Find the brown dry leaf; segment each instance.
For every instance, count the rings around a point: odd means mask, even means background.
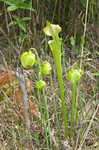
[[[41,117],[40,112],[39,112],[37,107],[35,101],[33,103],[30,99],[29,101],[29,110],[31,114],[39,117],[40,119]]]
[[[21,91],[18,87],[15,91],[14,95],[13,96],[13,100],[17,102],[16,103],[20,106],[22,105],[22,101],[21,97],[22,97]],[[13,94],[13,93],[12,92],[12,94]]]
[[[32,90],[32,88],[30,80],[27,78],[25,79],[26,83],[27,93],[30,93]]]
[[[24,116],[24,110],[22,100],[22,94],[20,89],[19,86],[17,79],[15,75],[15,72],[11,70],[7,70],[3,72],[0,74],[0,86],[2,86],[5,90],[5,88],[7,89],[9,88],[9,84],[12,83],[14,88],[11,88],[8,94],[9,96],[13,98],[14,102],[15,100],[16,102],[20,108],[20,113],[21,111],[22,116]],[[38,116],[39,117],[40,117],[40,113],[37,108],[35,101],[32,102],[31,100],[28,101],[29,107],[29,114]],[[32,89],[32,87],[29,79],[26,79],[26,83],[27,93],[31,93]]]
[[[7,83],[7,84],[11,82],[12,79],[16,79],[15,72],[11,70],[7,70],[1,73],[0,74],[0,85]]]
[[[15,92],[13,99],[14,99],[20,108],[20,113],[21,111],[22,116],[24,116],[24,110],[22,102],[22,94],[20,89],[18,88]],[[30,100],[28,100],[29,110],[29,115],[34,115],[39,117],[40,119],[40,112],[39,112],[37,107],[35,101],[33,102]]]

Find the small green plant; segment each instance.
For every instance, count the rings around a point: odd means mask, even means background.
[[[34,11],[33,7],[32,9],[31,6],[31,2],[28,2],[28,3],[24,0],[15,0],[17,1],[13,0],[0,0],[4,2],[8,5],[7,10],[8,11],[14,11],[18,9],[21,9]]]
[[[83,35],[79,38],[81,38],[80,41],[80,48],[77,47],[76,42],[73,36],[70,37],[70,42],[72,46],[72,49],[75,55],[76,56],[81,55],[81,51],[85,43],[85,37]]]
[[[84,72],[80,69],[72,69],[68,72],[67,76],[68,80],[72,83],[72,107],[71,118],[71,122],[70,135],[70,141],[71,143],[72,133],[74,122],[74,117],[75,109],[75,105],[76,93],[75,95],[76,91],[76,87],[77,83],[80,79],[83,73]]]
[[[20,13],[21,19],[19,16],[19,13],[18,14],[18,15],[12,15],[11,12],[15,12],[16,10],[16,13],[18,9],[18,13],[19,12],[21,12],[27,10],[32,12],[36,11],[32,8],[31,1],[19,0],[14,1],[16,0],[0,0],[6,4],[6,8],[7,8],[5,12],[7,12],[5,13],[9,12],[11,21],[8,25],[8,27],[12,27],[13,26],[18,25],[19,28],[23,31],[24,31],[25,34],[27,32],[26,27],[26,21],[32,20],[31,19],[31,17],[22,17],[22,16]],[[22,11],[20,11],[21,9]]]
[[[20,29],[24,31],[26,34],[26,23],[24,22],[31,20],[31,18],[29,17],[25,17],[21,18],[17,17],[19,16],[13,15],[13,18],[16,20],[9,23],[9,27],[16,25],[18,25]]]
[[[61,27],[59,25],[49,24],[51,23],[47,21],[46,26],[43,30],[45,34],[52,37],[53,39],[49,41],[48,42],[48,43],[50,47],[54,58],[54,63],[55,61],[57,75],[60,89],[60,94],[62,105],[63,121],[64,119],[65,133],[67,139],[68,137],[68,121],[67,116],[66,101],[64,95],[64,89],[63,84],[62,73],[61,58],[61,48],[62,40],[59,36],[58,34],[61,32]]]
[[[75,41],[73,36],[70,37],[70,42],[73,47],[75,46]]]

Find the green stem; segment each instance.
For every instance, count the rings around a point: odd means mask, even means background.
[[[59,59],[57,57],[55,60],[57,74],[59,85],[60,91],[60,95],[62,103],[62,110],[64,123],[65,129],[65,133],[67,140],[68,138],[68,119],[67,115],[66,102],[64,95],[64,89],[63,85],[62,72],[61,60],[61,56]]]
[[[70,141],[71,143],[72,133],[74,123],[74,119],[75,105],[75,93],[76,89],[75,91],[76,85],[74,83],[72,86],[72,107],[71,118],[71,122],[70,135]]]
[[[44,136],[46,140],[46,144],[48,150],[49,149],[49,145],[47,133],[47,125],[46,120],[43,113],[42,108],[41,99],[40,95],[40,91],[38,89],[37,93],[39,105],[39,109],[41,114],[41,118],[42,124],[44,131]]]
[[[45,107],[46,119],[46,129],[48,124],[48,129],[49,139],[50,145],[49,143],[51,150],[52,150],[52,144],[51,133],[50,135],[51,131],[50,126],[49,115],[48,108],[47,99],[44,88],[43,90],[44,102]]]
[[[57,108],[55,100],[55,96],[53,96],[52,99],[53,100],[54,112],[56,120],[56,124],[58,129],[58,138],[60,138],[60,124],[57,113],[57,109],[56,106]],[[50,72],[50,79],[51,93],[53,94],[54,89],[53,85],[52,74]]]
[[[42,78],[41,73],[41,65],[39,56],[37,50],[34,48],[32,48],[28,49],[34,51],[37,58],[37,63],[39,67],[38,80],[40,80]]]

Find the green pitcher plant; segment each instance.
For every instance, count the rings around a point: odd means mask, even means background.
[[[65,134],[67,139],[68,137],[68,119],[67,114],[66,103],[64,95],[64,89],[63,84],[62,73],[61,58],[61,52],[62,38],[59,37],[59,33],[60,33],[62,29],[61,28],[59,25],[51,24],[51,23],[47,21],[46,24],[46,28],[45,26],[43,30],[44,32],[47,36],[51,36],[53,39],[48,41],[49,46],[52,52],[54,59],[54,61],[56,68],[57,75],[59,84],[60,91],[61,103],[62,110],[64,123],[65,129]]]
[[[33,66],[35,62],[39,65],[38,82],[37,80],[36,85],[35,87],[40,90],[45,88],[46,86],[46,82],[42,80],[42,75],[40,74],[47,74],[45,75],[50,74],[51,70],[51,66],[49,62],[48,61],[44,61],[41,66],[40,62],[39,57],[36,49],[34,48],[30,48],[29,51],[25,52],[24,51],[21,55],[21,63],[24,68],[26,68],[30,66]],[[37,56],[36,57],[38,59],[35,59],[35,54]],[[32,51],[36,52],[34,53],[36,54],[33,53]]]
[[[48,61],[44,61],[41,66],[41,70],[42,74],[46,74],[46,75],[50,74],[52,68],[51,67],[50,63]]]
[[[70,141],[71,143],[72,133],[74,123],[74,119],[75,107],[76,91],[76,86],[80,79],[83,73],[83,70],[79,69],[71,69],[67,74],[68,81],[69,80],[72,84],[72,107],[71,118],[71,122],[70,135]]]
[[[37,67],[38,74],[37,81],[35,83],[35,88],[37,89],[37,93],[39,105],[39,111],[40,109],[42,123],[44,130],[45,137],[46,139],[47,149],[49,149],[49,147],[52,147],[51,133],[50,126],[49,116],[47,102],[47,98],[45,93],[46,83],[43,79],[43,74],[46,75],[50,74],[51,70],[51,66],[49,62],[47,61],[43,61],[41,65],[41,63],[36,49],[34,48],[30,48],[27,52],[23,52],[21,55],[21,63],[24,68],[26,68],[30,66],[32,67],[34,64],[35,63],[37,64],[38,68]],[[44,98],[44,109],[42,112],[42,107],[40,95],[40,91],[42,91]],[[48,131],[47,129],[48,126]]]
[[[35,87],[40,90],[45,88],[46,86],[46,82],[42,80],[40,80],[36,82],[36,86]]]
[[[33,51],[30,51],[22,53],[21,58],[21,63],[24,68],[28,67],[29,66],[33,66],[35,62],[35,57],[34,53],[31,52]]]

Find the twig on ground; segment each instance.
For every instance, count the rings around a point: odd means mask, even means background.
[[[55,130],[51,131],[50,136],[51,134],[52,141],[57,149],[58,150],[59,150],[59,147],[57,143],[53,132],[55,132],[53,131]]]
[[[89,125],[84,135],[79,147],[78,150],[82,150],[81,149],[84,143],[90,129],[93,122],[95,116],[99,108],[99,104],[98,104],[96,109],[93,115],[91,120],[90,121]]]
[[[24,75],[22,74],[21,70],[19,70],[16,72],[16,76],[19,82],[20,87],[22,94],[22,100],[24,109],[24,113],[26,122],[26,127],[28,131],[30,140],[30,142],[32,150],[34,150],[34,146],[33,145],[31,133],[30,128],[30,121],[28,111],[28,101],[26,88]]]
[[[72,149],[68,143],[68,141],[66,139],[65,141],[61,141],[61,149],[64,150],[72,150]]]
[[[84,32],[83,35],[85,39],[87,27],[87,22],[88,12],[88,8],[89,0],[87,0],[86,7],[85,19],[84,28]],[[81,69],[82,67],[83,60],[84,50],[84,44],[82,45],[81,54],[80,67]]]

